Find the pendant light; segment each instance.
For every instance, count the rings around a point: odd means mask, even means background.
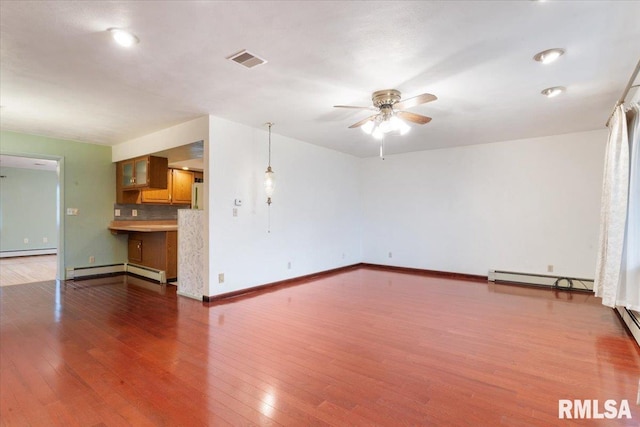
[[[265,191],[267,198],[267,203],[269,206],[272,202],[271,198],[273,194],[275,186],[275,178],[274,173],[271,166],[271,128],[273,123],[269,122],[265,124],[269,125],[268,126],[269,137],[268,154],[268,166],[264,178],[264,185]]]

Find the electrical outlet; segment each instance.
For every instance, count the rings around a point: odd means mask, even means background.
[[[42,243],[48,243],[48,239],[47,237],[43,237],[42,241],[44,242]]]
[[[219,273],[218,276],[218,282],[220,283],[224,283],[224,273]]]
[[[138,216],[138,212],[137,209],[132,209],[132,217],[136,217]]]
[[[24,238],[23,240],[24,244],[28,244],[29,243],[29,239],[28,238]]]
[[[238,210],[237,208],[233,208],[233,217],[237,217],[238,215]]]
[[[121,213],[120,209],[115,209],[114,212],[114,216],[116,216],[117,217],[121,215]]]
[[[547,268],[547,272],[553,272],[554,270],[554,265],[548,265]]]
[[[95,256],[90,256],[89,259],[89,263],[92,264],[95,262]]]
[[[392,258],[392,252],[389,252],[388,254],[388,258]]]
[[[67,208],[66,210],[66,214],[69,216],[77,216],[79,213],[79,209],[77,208]]]
[[[291,269],[292,265],[291,261],[290,260],[287,264],[287,269]]]

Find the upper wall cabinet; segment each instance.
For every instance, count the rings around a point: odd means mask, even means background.
[[[154,156],[145,156],[116,163],[116,202],[121,204],[126,203],[139,203],[140,189],[167,189],[168,185],[167,175],[168,167],[168,159]]]
[[[191,192],[194,181],[194,172],[178,169],[169,169],[167,174],[168,186],[166,190],[143,190],[141,196],[141,203],[162,204],[184,204],[189,205],[191,202]]]
[[[168,158],[152,156],[146,156],[119,162],[117,168],[119,173],[118,180],[123,190],[136,190],[145,188],[166,189],[168,185],[167,177],[168,163]]]

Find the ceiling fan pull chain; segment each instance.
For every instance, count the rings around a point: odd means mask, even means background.
[[[383,161],[385,159],[384,156],[384,135],[383,135],[380,141],[380,157]]]

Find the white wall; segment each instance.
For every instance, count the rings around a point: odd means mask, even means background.
[[[58,179],[56,171],[0,167],[0,220],[0,252],[10,252],[49,249],[56,249],[58,245],[57,216],[57,193]],[[29,240],[25,244],[24,239]]]
[[[112,158],[113,162],[130,159],[135,157],[147,155],[152,153],[201,141],[206,141],[209,129],[209,116],[203,116],[193,120],[163,129],[144,136],[120,143],[112,147]]]
[[[278,179],[271,211],[271,233],[267,233],[268,213],[262,182],[267,163],[267,128],[257,129],[209,116],[115,146],[113,160],[137,156],[205,139],[205,192],[210,196],[206,206],[207,221],[203,234],[208,236],[205,293],[211,296],[362,262],[483,275],[491,268],[545,274],[550,263],[558,275],[592,278],[594,274],[599,222],[602,171],[606,130],[412,153],[379,158],[361,159],[279,135],[275,125],[272,136],[272,165]],[[237,217],[232,216],[235,198],[244,200]],[[218,284],[218,273],[224,273],[225,283]]]
[[[486,275],[489,269],[507,270],[546,274],[548,264],[554,265],[556,274],[593,279],[598,239],[601,188],[606,130],[412,153],[387,157],[384,161],[377,158],[364,159],[362,172],[363,224],[363,262],[480,275]]]
[[[278,135],[276,124],[272,130],[272,166],[276,176],[276,187],[270,211],[271,219],[271,233],[267,232],[269,214],[262,182],[268,159],[268,134],[266,128],[256,129],[210,116],[210,143],[208,148],[209,192],[209,295],[215,295],[361,262],[360,201],[359,179],[361,160],[354,157]],[[244,200],[237,217],[233,216],[234,201],[238,198]],[[225,283],[218,284],[218,273],[224,273]],[[293,268],[287,269],[290,261]]]

